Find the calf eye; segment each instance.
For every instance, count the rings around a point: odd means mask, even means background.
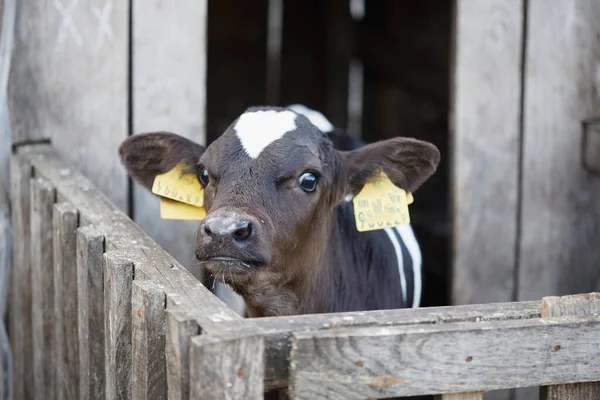
[[[298,179],[298,183],[301,188],[306,192],[312,192],[316,189],[317,179],[317,178],[313,173],[309,172],[304,172]]]
[[[209,175],[207,169],[202,165],[198,165],[197,174],[199,180],[201,184],[204,188],[208,185],[209,181]]]

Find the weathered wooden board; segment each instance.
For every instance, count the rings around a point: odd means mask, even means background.
[[[542,301],[542,318],[554,318],[595,315],[600,315],[600,293],[591,293],[583,295],[560,297],[545,297]],[[600,382],[587,382],[583,383],[578,383],[562,385],[554,385],[543,388],[540,393],[543,400],[590,400],[600,398]]]
[[[245,335],[229,335],[225,332],[220,335],[203,335],[193,338],[190,350],[190,399],[201,400],[231,399],[250,400],[262,400],[264,396],[263,382],[264,364],[264,342],[261,336],[253,334],[250,328]]]
[[[132,295],[132,348],[133,352],[132,387],[132,396],[136,399],[164,399],[167,395],[167,388],[165,350],[165,295],[163,291],[150,281],[141,281],[135,280],[133,284]]]
[[[31,218],[30,222],[31,242],[30,248],[31,272],[30,280],[32,296],[32,316],[33,364],[26,367],[34,369],[34,381],[29,383],[34,385],[34,399],[54,399],[56,395],[55,389],[56,385],[55,351],[53,339],[54,333],[54,299],[53,256],[53,233],[52,218],[55,191],[50,181],[40,178],[32,178],[30,182],[31,194]]]
[[[119,252],[110,252],[103,255],[104,280],[104,313],[105,347],[106,400],[131,399],[132,359],[132,285],[134,273],[133,263],[128,260]]]
[[[293,338],[290,366],[291,396],[298,399],[310,399],[321,397],[345,399],[372,398],[465,392],[545,385],[549,383],[567,383],[600,380],[600,316],[585,318],[565,318],[555,321],[537,319],[471,323],[406,326],[407,327],[343,328],[328,331],[296,333]]]
[[[41,0],[19,4],[17,16],[10,82],[13,137],[13,143],[26,139],[51,138],[59,154],[81,170],[124,211],[127,204],[127,181],[124,169],[120,167],[116,148],[127,135],[128,125],[128,52],[129,2],[100,0],[82,2],[75,0]]]
[[[76,256],[78,217],[77,211],[69,203],[63,202],[53,206],[53,216],[54,296],[54,350],[56,354],[56,363],[55,367],[57,375],[56,388],[56,399],[79,398],[79,357],[77,292],[77,271]]]
[[[32,169],[28,160],[16,157],[11,157],[11,221],[13,236],[12,268],[11,285],[10,337],[13,356],[13,398],[28,400],[33,399],[33,370],[31,366],[33,362],[32,322],[30,243],[30,189],[29,184],[32,173]]]
[[[181,308],[173,307],[166,310],[166,360],[168,395],[169,400],[187,400],[189,397],[189,387],[190,383],[189,378],[189,350],[192,337],[196,336],[200,333],[196,322],[190,319],[193,314],[187,310]]]
[[[80,381],[79,397],[83,400],[99,398],[104,398],[105,389],[104,330],[104,288],[103,267],[104,237],[95,226],[86,226],[77,229],[77,276],[78,298],[78,324]]]
[[[521,58],[523,35],[523,0],[464,0],[456,2],[454,80],[453,84],[452,127],[454,135],[452,193],[454,214],[453,239],[453,304],[483,303],[513,300],[518,205],[521,78]],[[538,293],[533,298],[542,298]]]
[[[540,303],[531,301],[518,303],[502,303],[447,307],[437,307],[413,309],[405,309],[342,313],[254,319],[252,321],[265,336],[265,354],[266,358],[265,373],[265,387],[270,388],[282,388],[287,386],[288,374],[288,367],[291,345],[292,332],[320,330],[348,327],[376,326],[380,327],[419,324],[453,323],[464,322],[517,320],[539,318],[540,314]],[[234,329],[236,323],[222,323],[223,330]]]
[[[66,198],[80,213],[80,226],[93,225],[106,236],[106,251],[118,250],[129,260],[133,262],[136,269],[136,277],[151,280],[170,296],[179,295],[182,304],[195,312],[194,317],[203,330],[209,332],[217,332],[221,329],[219,324],[224,321],[242,320],[243,319],[217,298],[184,268],[152,240],[122,212],[114,207],[105,195],[95,189],[91,183],[80,174],[68,168],[53,155],[45,155],[23,154],[23,160],[30,160],[35,166],[36,173],[51,180],[56,188],[59,201]]]
[[[463,393],[445,394],[436,396],[436,400],[483,400],[483,392],[472,392],[470,393]]]
[[[207,1],[187,0],[153,1],[133,0],[133,33],[133,134],[163,130],[171,131],[205,145],[206,98]],[[195,233],[199,221],[183,221],[161,220],[159,209],[159,199],[135,183],[133,201],[133,219],[145,232],[178,261],[197,276],[201,275],[196,267],[194,255]]]
[[[592,292],[600,289],[600,270],[597,265],[600,255],[598,224],[600,217],[600,179],[582,169],[580,148],[582,137],[582,121],[600,115],[600,23],[600,3],[594,0],[548,3],[542,0],[529,0],[528,30],[525,78],[522,223],[518,299],[525,300],[551,295]]]

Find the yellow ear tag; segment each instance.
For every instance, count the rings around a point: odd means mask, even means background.
[[[151,190],[153,194],[197,207],[202,207],[204,196],[203,189],[196,175],[192,173],[184,173],[187,166],[182,162],[166,173],[156,176]]]
[[[408,209],[408,204],[413,202],[412,194],[408,193],[394,185],[382,169],[378,169],[368,182],[364,186],[360,192],[353,198],[354,212],[357,230],[361,232],[394,227],[401,225],[408,225],[410,221]]]
[[[206,214],[204,207],[197,207],[184,203],[161,197],[160,200],[160,215],[162,219],[177,220],[201,220],[205,218]]]

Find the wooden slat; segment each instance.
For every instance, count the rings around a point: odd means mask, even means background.
[[[167,386],[165,356],[165,293],[152,282],[135,280],[133,284],[132,295],[132,313],[133,327],[132,336],[133,362],[132,397],[136,399],[162,399],[167,397]]]
[[[56,353],[56,371],[57,375],[56,392],[56,399],[79,398],[79,344],[78,339],[77,276],[76,252],[77,240],[78,213],[69,203],[63,202],[53,206],[53,230],[54,234],[53,243],[54,265],[54,342],[53,346]]]
[[[30,236],[30,189],[29,184],[32,173],[32,169],[28,160],[12,156],[11,161],[11,219],[13,242],[11,288],[10,335],[13,358],[13,398],[18,399],[29,400],[33,398],[33,351],[31,318],[32,314],[31,291]]]
[[[590,293],[590,294],[562,297],[545,297],[542,301],[542,318],[555,318],[581,316],[600,315],[600,293]],[[548,386],[541,391],[541,400],[590,400],[600,398],[600,382],[585,382],[572,384]]]
[[[453,260],[454,270],[452,294],[454,304],[466,304],[511,301],[514,289],[515,249],[517,237],[519,130],[521,86],[521,54],[523,30],[523,0],[492,0],[488,1],[464,0],[456,2],[456,52],[455,56],[452,111],[454,138],[453,159],[454,256]],[[537,293],[534,298],[541,298]]]
[[[86,174],[124,211],[127,204],[127,182],[125,170],[120,168],[116,149],[119,143],[127,137],[128,123],[129,2],[117,1],[108,2],[97,0],[86,2],[71,0],[42,0],[22,4],[18,6],[9,87],[13,143],[26,139],[51,138],[59,154]]]
[[[287,386],[289,359],[292,333],[301,331],[322,330],[344,327],[352,327],[377,326],[381,327],[401,325],[485,321],[498,321],[536,318],[540,317],[540,302],[533,302],[487,304],[449,307],[437,307],[413,309],[382,310],[378,311],[293,316],[289,317],[263,318],[251,320],[265,336],[266,361],[265,370],[265,387],[270,388],[281,388]],[[224,323],[222,329],[226,330],[234,327],[234,323]]]
[[[600,115],[600,99],[598,95],[600,54],[600,3],[594,0],[548,3],[542,0],[529,0],[525,87],[523,169],[523,215],[518,300],[525,300],[550,295],[590,292],[600,290],[600,270],[598,266],[600,251],[598,229],[595,223],[600,217],[600,179],[582,169],[580,149],[582,137],[581,125],[583,120]]]
[[[190,399],[205,400],[227,399],[262,400],[264,395],[263,383],[264,363],[264,342],[261,336],[248,332],[244,335],[237,335],[233,336],[225,334],[212,336],[204,335],[193,337],[190,352]]]
[[[56,394],[55,390],[56,386],[56,357],[53,339],[54,333],[54,314],[53,239],[52,212],[55,199],[55,190],[50,182],[42,178],[32,178],[30,182],[31,193],[31,247],[31,269],[32,315],[33,353],[33,365],[29,366],[34,369],[34,399],[54,399]]]
[[[115,207],[104,194],[95,189],[91,183],[80,174],[65,166],[53,153],[43,155],[41,151],[28,153],[24,152],[22,156],[24,160],[30,160],[35,166],[36,173],[52,181],[57,190],[58,199],[67,199],[80,213],[80,225],[94,225],[98,230],[106,235],[106,251],[117,250],[134,263],[136,270],[136,276],[150,280],[161,287],[169,295],[179,295],[183,305],[194,311],[196,320],[205,332],[220,331],[219,323],[226,321],[243,320],[239,315],[227,307],[183,267],[152,240],[122,212]]]
[[[104,237],[94,226],[87,226],[77,229],[77,273],[78,295],[78,325],[80,377],[80,399],[84,400],[98,398],[104,398],[105,375],[104,370],[105,363],[104,358],[104,294],[103,267]]]
[[[166,358],[168,397],[171,400],[187,400],[189,397],[189,350],[192,337],[199,334],[199,328],[193,318],[193,313],[181,308],[174,307],[166,310]]]
[[[407,396],[489,390],[545,385],[551,383],[569,383],[591,381],[600,379],[600,316],[584,318],[565,318],[550,323],[539,319],[470,323],[429,325],[381,328],[342,328],[329,331],[296,333],[293,338],[290,366],[292,397],[298,399],[325,397],[332,399],[353,399],[373,397]]]
[[[461,393],[445,394],[437,396],[436,395],[436,400],[483,400],[483,392],[473,392],[469,393]]]
[[[154,2],[133,0],[134,22],[133,27],[133,134],[167,129],[201,144],[205,143],[206,97],[206,44],[207,0],[177,0]],[[197,276],[202,275],[196,267],[194,255],[195,232],[199,221],[183,221],[161,220],[158,199],[136,184],[134,190],[133,218],[145,232],[178,261]]]
[[[241,2],[233,0],[208,1],[208,20],[207,75],[211,78],[207,80],[206,123],[206,135],[208,144],[220,136],[231,123],[248,107],[254,105],[263,105],[266,99],[267,30],[268,0],[261,0],[250,2]]]
[[[114,252],[104,253],[103,261],[104,273],[104,300],[105,352],[106,394],[106,399],[131,399],[132,348],[132,284],[134,272],[133,263],[123,257],[122,253]]]

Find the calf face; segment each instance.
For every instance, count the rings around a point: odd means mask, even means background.
[[[175,134],[163,132],[134,135],[123,142],[119,150],[121,159],[131,177],[150,190],[156,175],[166,172],[181,162],[188,163],[190,173],[195,173],[204,189],[206,217],[200,224],[197,235],[197,259],[216,279],[229,284],[244,297],[250,307],[259,307],[265,296],[275,297],[279,308],[293,308],[305,292],[314,269],[323,264],[330,236],[335,227],[334,209],[341,201],[359,192],[374,170],[381,167],[396,186],[414,192],[435,170],[439,161],[439,152],[432,144],[408,138],[396,138],[371,144],[356,150],[344,152],[334,149],[329,138],[304,116],[288,109],[275,107],[255,107],[249,109],[231,124],[221,137],[205,150],[202,146]]]

